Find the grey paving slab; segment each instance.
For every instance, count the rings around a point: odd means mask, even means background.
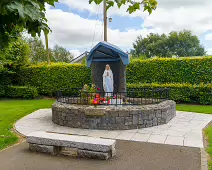
[[[65,127],[60,126],[53,123],[51,115],[52,114],[51,109],[41,109],[32,113],[16,122],[15,127],[18,132],[25,136],[30,133],[37,131],[48,131],[57,133],[68,134],[72,134],[82,136],[88,136],[105,138],[112,139],[131,140],[145,142],[155,143],[159,143],[171,145],[182,145],[182,139],[183,141],[183,146],[198,147],[203,148],[203,141],[202,130],[212,119],[212,115],[188,112],[177,111],[176,116],[167,124],[154,127],[148,128],[129,130],[111,131],[105,130],[100,130],[80,129]]]

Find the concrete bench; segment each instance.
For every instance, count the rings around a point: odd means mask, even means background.
[[[115,151],[115,146],[116,142],[115,140],[96,138],[84,136],[70,135],[51,133],[40,131],[36,132],[34,132],[28,135],[27,135],[26,139],[29,144],[29,149],[32,151],[47,153],[49,153],[53,155],[63,155],[72,156],[83,157],[101,159],[106,160],[111,157],[115,156],[116,152]]]

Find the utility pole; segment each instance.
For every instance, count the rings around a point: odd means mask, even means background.
[[[104,2],[103,6],[103,10],[104,12],[103,11],[104,15],[104,41],[108,42],[107,41],[107,13],[106,4],[106,0],[104,0],[103,4]]]

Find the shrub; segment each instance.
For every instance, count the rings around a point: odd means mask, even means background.
[[[91,79],[90,74],[91,76],[90,69],[80,64],[55,63],[48,65],[44,63],[43,64],[28,66],[30,67],[22,68],[19,72],[18,70],[17,79],[20,85],[24,85],[37,87],[38,90],[40,94],[47,95],[55,95],[55,92],[58,90],[72,88],[80,88],[85,84],[86,84],[90,83]]]
[[[37,97],[38,96],[38,92],[36,88],[34,87],[18,86],[7,86],[5,89],[5,97],[14,98],[32,99]]]
[[[177,102],[193,103],[208,104],[212,104],[212,84],[202,84],[198,85],[186,84],[161,84],[153,83],[151,84],[128,84],[127,87],[128,89],[133,88],[169,88],[170,90],[170,94],[169,92],[170,98],[171,100],[175,100]]]
[[[127,67],[127,82],[130,83],[156,83],[154,82],[161,83],[188,83],[193,84],[208,83],[212,83],[212,57],[198,57],[194,58],[181,58],[177,59],[175,58],[171,59],[165,58],[154,59],[144,60],[133,60]]]
[[[0,97],[4,97],[5,95],[5,87],[0,85]]]
[[[13,82],[15,74],[15,72],[5,70],[1,70],[0,68],[0,85],[4,86],[5,85],[11,85]]]
[[[25,40],[21,37],[20,37],[15,41],[13,41],[9,43],[8,47],[6,47],[3,51],[5,59],[8,63],[12,64],[12,69],[16,69],[29,64],[30,47],[29,46]]]

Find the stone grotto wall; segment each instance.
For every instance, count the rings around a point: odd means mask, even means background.
[[[96,108],[93,106],[78,105],[74,105],[66,104],[58,102],[54,103],[52,107],[52,119],[54,123],[62,126],[66,126],[76,128],[92,129],[123,130],[141,128],[145,128],[165,124],[169,122],[176,114],[176,102],[169,100],[168,101],[164,101],[158,104],[151,105],[137,106],[124,106],[120,107],[110,106],[97,106]]]

